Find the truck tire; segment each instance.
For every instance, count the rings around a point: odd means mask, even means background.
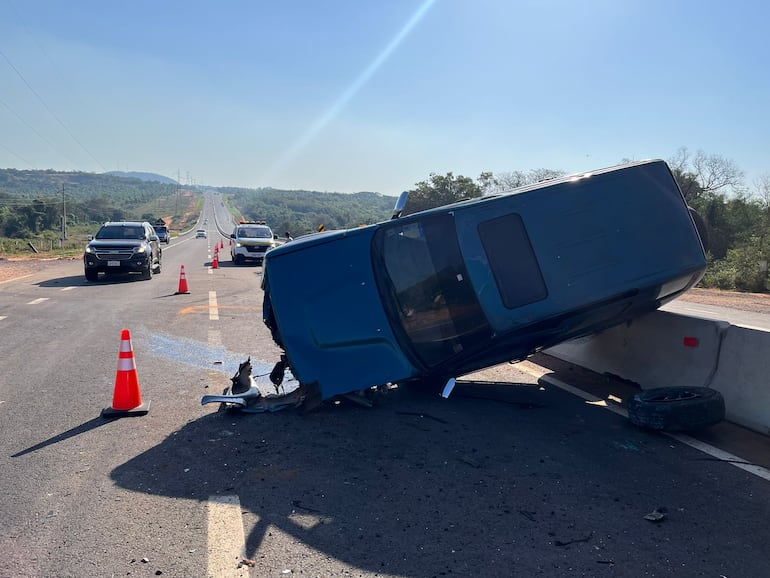
[[[85,272],[85,277],[87,281],[92,282],[97,281],[98,277],[98,271],[86,269]]]
[[[628,416],[632,423],[643,428],[664,431],[685,431],[702,429],[717,424],[725,418],[725,406],[723,396],[719,391],[705,387],[663,387],[649,389],[636,393],[627,403]]]

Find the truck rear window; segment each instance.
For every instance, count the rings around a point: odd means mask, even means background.
[[[381,228],[375,239],[375,258],[380,260],[382,267],[375,267],[387,274],[380,278],[381,292],[391,316],[400,325],[418,359],[428,367],[437,365],[477,344],[491,335],[491,330],[481,308],[467,272],[458,244],[453,216],[446,214]]]
[[[513,309],[531,303],[545,299],[548,293],[541,271],[522,220],[518,214],[513,213],[483,222],[478,225],[478,232],[505,308]]]

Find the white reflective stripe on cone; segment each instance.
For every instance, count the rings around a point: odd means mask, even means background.
[[[132,356],[131,358],[123,358],[119,359],[118,364],[118,371],[125,371],[136,370],[135,360]]]

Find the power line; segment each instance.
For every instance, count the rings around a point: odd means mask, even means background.
[[[48,144],[51,148],[53,150],[69,161],[73,168],[77,168],[78,164],[67,155],[56,147],[49,139],[44,136],[25,120],[20,115],[1,99],[0,98],[0,103],[9,111],[23,124],[38,136],[42,140]]]
[[[43,98],[38,94],[21,73],[14,65],[2,50],[0,50],[0,56],[2,56],[31,92],[33,93],[43,106],[49,113],[59,124],[78,146],[89,155],[94,162],[104,171],[106,170],[104,167],[94,156],[72,133],[47,104]]]
[[[16,153],[4,144],[0,143],[0,147],[4,149],[9,153],[20,160],[24,163],[33,167],[34,169],[35,165],[35,164],[22,157]]]

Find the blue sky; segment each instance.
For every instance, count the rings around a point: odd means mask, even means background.
[[[618,164],[622,159],[671,158],[681,146],[725,157],[745,172],[749,190],[759,177],[770,173],[770,78],[768,74],[770,5],[766,1],[656,0],[326,0],[220,1],[0,0],[0,168],[27,168],[95,172],[114,170],[155,172],[197,184],[348,192],[371,191],[394,195],[437,172],[476,177],[483,171],[504,172],[544,168],[575,172]]]

